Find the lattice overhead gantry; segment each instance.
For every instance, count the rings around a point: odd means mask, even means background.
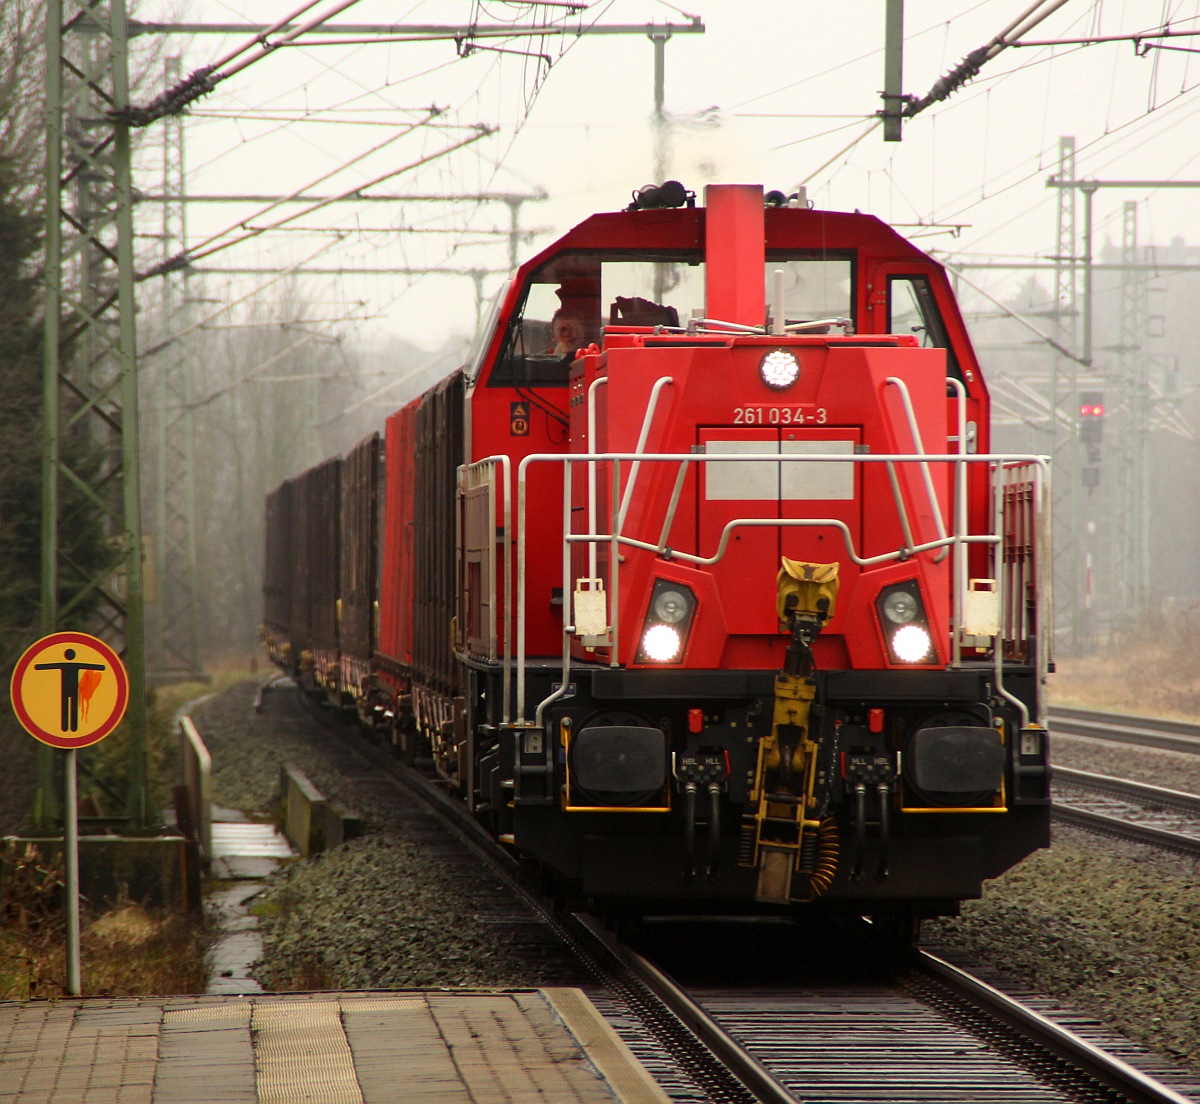
[[[130,676],[130,702],[124,723],[131,746],[126,814],[136,827],[157,822],[148,780],[144,681],[142,547],[140,506],[130,131],[121,114],[129,108],[127,19],[125,1],[49,0],[46,12],[47,80],[46,210],[42,622],[45,632],[77,626],[103,637],[121,653]],[[89,568],[67,554],[64,533],[80,520],[63,508],[69,497],[102,518],[110,556]],[[34,819],[43,828],[58,816],[50,749],[42,760]],[[82,447],[65,447],[73,437]]]

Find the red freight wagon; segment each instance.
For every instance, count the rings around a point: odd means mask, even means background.
[[[375,628],[378,604],[378,562],[379,548],[378,525],[383,452],[380,436],[376,433],[358,443],[344,458],[341,469],[339,543],[339,586],[336,606],[340,656],[338,688],[350,702],[364,702],[371,687],[371,663],[375,650]]]
[[[272,661],[290,670],[292,659],[292,636],[294,521],[294,480],[288,480],[272,491],[266,498],[264,568],[264,614],[263,639]]]
[[[296,481],[294,541],[293,646],[300,672],[307,686],[331,688],[336,684],[339,650],[337,615],[339,580],[341,458],[332,458],[305,473]]]

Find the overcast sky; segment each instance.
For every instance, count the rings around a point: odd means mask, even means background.
[[[926,224],[921,245],[946,257],[1007,260],[1048,255],[1054,251],[1055,199],[1045,180],[1056,170],[1060,135],[1076,137],[1077,176],[1110,180],[1199,180],[1200,38],[1178,38],[1139,57],[1131,43],[1006,49],[965,89],[906,124],[902,143],[885,143],[872,122],[883,81],[884,1],[700,0],[679,7],[652,0],[597,1],[575,16],[556,6],[460,0],[359,0],[336,23],[499,23],[556,21],[577,25],[687,21],[682,9],[703,19],[705,34],[678,34],[666,46],[666,109],[670,120],[669,174],[698,191],[709,182],[756,182],[789,190],[804,181],[817,207],[866,210],[896,224]],[[453,41],[283,48],[234,76],[197,104],[186,125],[189,193],[343,191],[428,157],[427,164],[376,186],[375,191],[456,193],[492,190],[550,195],[520,208],[521,225],[558,233],[595,210],[615,210],[654,175],[653,48],[642,34],[478,42],[552,58],[480,50],[460,59]],[[305,217],[303,225],[348,232],[339,243],[329,234],[272,233],[212,254],[201,267],[282,267],[323,250],[314,265],[507,268],[507,206],[459,204],[339,204]],[[311,283],[313,299],[333,303],[322,315],[362,301],[363,334],[393,333],[428,347],[474,326],[474,286],[468,277],[347,276]],[[970,50],[985,44],[1029,6],[1030,0],[907,0],[904,91],[919,96]],[[1070,0],[1026,37],[1039,40],[1139,33],[1170,22],[1175,31],[1200,30],[1200,0]],[[1140,242],[1167,244],[1175,235],[1194,240],[1200,190],[1139,188],[1098,192],[1094,206],[1098,239],[1119,240],[1122,204],[1136,199]],[[300,0],[143,0],[141,19],[263,23],[278,19]],[[254,209],[195,203],[187,211],[193,247],[251,214]],[[241,39],[201,35],[166,40],[188,72],[217,58]],[[156,158],[146,153],[137,184],[147,192],[158,189]],[[443,157],[439,153],[472,137],[477,123],[498,131]],[[446,109],[432,126],[419,126],[430,104]],[[547,232],[521,247],[522,257],[553,240]],[[1002,292],[1012,275],[984,274],[989,286]],[[957,236],[937,228],[961,223]]]

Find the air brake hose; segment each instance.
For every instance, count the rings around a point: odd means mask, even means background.
[[[812,896],[817,896],[826,891],[832,884],[835,877],[839,859],[840,839],[836,820],[832,817],[827,817],[821,820],[818,830],[817,866],[811,877]]]
[[[712,879],[718,871],[720,851],[720,784],[716,782],[710,782],[708,789],[710,799],[707,876]]]
[[[857,782],[854,788],[854,825],[851,879],[855,881],[860,880],[865,856],[866,816],[865,804],[866,786],[864,782]]]
[[[881,780],[878,785],[881,850],[876,875],[877,881],[884,881],[887,877],[889,872],[890,842],[890,813],[891,789],[888,780]]]
[[[820,821],[816,829],[815,842],[815,868],[808,874],[809,884],[809,893],[807,897],[796,895],[793,900],[810,902],[827,891],[835,879],[839,862],[840,840],[838,825],[835,817],[827,816]]]
[[[685,880],[691,881],[695,876],[696,794],[696,785],[692,782],[687,782],[684,788],[685,802],[685,846],[686,858],[684,874]]]

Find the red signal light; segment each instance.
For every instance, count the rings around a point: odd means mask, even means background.
[[[1080,418],[1101,418],[1105,415],[1104,398],[1103,393],[1099,391],[1079,391],[1078,396],[1078,409]]]
[[[1094,450],[1098,449],[1102,437],[1105,409],[1103,392],[1096,390],[1079,392],[1077,397],[1079,414],[1079,436],[1081,443]]]

